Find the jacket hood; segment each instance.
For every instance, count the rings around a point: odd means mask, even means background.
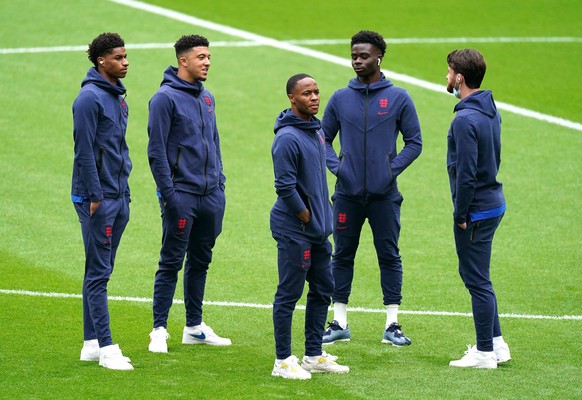
[[[478,111],[486,115],[490,118],[494,117],[497,113],[497,109],[495,103],[493,99],[492,92],[488,90],[484,90],[482,91],[478,91],[470,95],[465,98],[455,106],[454,111],[456,112],[461,110],[468,109]]]
[[[386,79],[385,75],[381,72],[381,78],[379,81],[368,84],[361,83],[357,77],[350,80],[347,86],[353,89],[360,91],[365,91],[368,87],[368,90],[373,91],[385,88],[394,85],[390,80]]]
[[[126,89],[120,79],[117,80],[117,85],[113,85],[108,81],[98,72],[96,68],[91,67],[88,72],[86,76],[82,82],[81,87],[83,87],[89,84],[93,84],[101,89],[110,93],[114,95],[123,95],[126,93]]]
[[[192,93],[194,96],[198,96],[204,89],[203,84],[199,81],[192,83],[188,82],[182,79],[177,75],[178,69],[169,65],[168,68],[164,72],[163,79],[160,86],[168,85],[175,89],[184,91]]]
[[[310,121],[306,121],[296,116],[294,112],[290,108],[281,112],[278,117],[275,123],[274,130],[276,135],[280,129],[287,126],[294,126],[300,129],[305,130],[319,130],[321,127],[321,122],[316,116],[312,116]]]

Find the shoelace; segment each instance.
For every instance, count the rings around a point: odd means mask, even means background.
[[[336,330],[343,330],[340,325],[334,322],[327,322],[328,324],[328,326],[326,330],[330,330],[330,329],[335,331]]]
[[[338,358],[339,357],[326,353],[324,350],[322,353],[322,357],[326,358],[327,360],[331,362],[335,362]]]
[[[200,327],[199,329],[203,332],[207,334],[214,335],[216,335],[212,328],[211,328],[207,325],[205,323],[201,323]]]
[[[291,356],[291,357],[285,360],[284,362],[285,362],[288,364],[289,368],[296,367],[298,367],[299,366],[298,361],[299,361],[297,357],[295,356]]]

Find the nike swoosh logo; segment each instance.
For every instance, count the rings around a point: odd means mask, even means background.
[[[390,112],[378,112],[378,114],[377,112],[378,116],[386,115]]]
[[[202,332],[200,334],[196,334],[190,333],[189,335],[194,338],[199,340],[203,340],[206,339],[206,335]]]

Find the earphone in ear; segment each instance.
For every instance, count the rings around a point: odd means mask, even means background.
[[[105,63],[102,61],[100,61],[100,64],[103,65]]]
[[[381,61],[381,59],[378,59],[377,61],[378,67],[380,65]]]

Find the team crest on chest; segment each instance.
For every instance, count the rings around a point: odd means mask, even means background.
[[[128,114],[128,107],[126,102],[124,98],[124,97],[119,96],[119,100],[124,116],[127,116]]]
[[[377,112],[378,117],[379,116],[383,116],[389,114],[389,111],[387,110],[389,103],[388,99],[386,98],[383,98],[379,99],[379,105],[380,111]]]

